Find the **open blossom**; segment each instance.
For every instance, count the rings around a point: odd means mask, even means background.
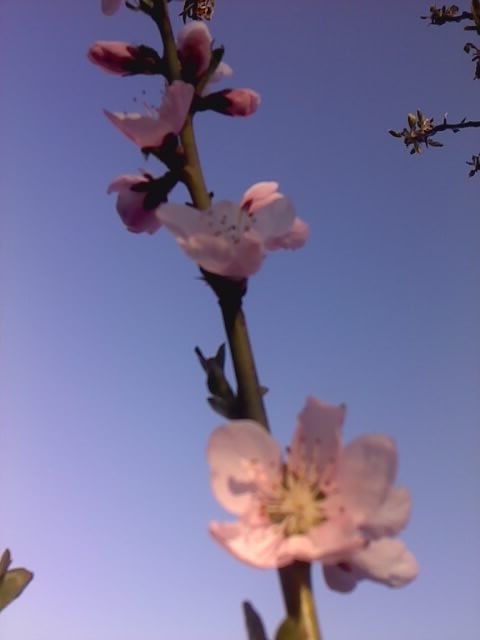
[[[113,41],[96,41],[89,49],[87,53],[87,57],[90,61],[109,73],[125,76],[136,74],[157,74],[162,72],[163,68],[162,61],[155,50],[145,46],[135,46],[125,42]]]
[[[178,33],[176,43],[179,59],[181,63],[183,76],[193,81],[198,80],[207,69],[209,65],[210,61],[212,46],[212,37],[207,27],[203,22],[197,21],[192,21],[181,29]],[[216,70],[210,79],[209,84],[219,81],[222,78],[231,75],[232,69],[226,64],[221,61]]]
[[[104,110],[107,117],[122,133],[141,148],[160,147],[169,133],[179,134],[183,126],[189,111],[194,91],[192,85],[179,81],[174,81],[171,85],[167,86],[164,99],[159,108],[151,111],[145,115],[134,113],[115,113]]]
[[[133,191],[132,187],[150,182],[149,178],[145,176],[129,175],[123,175],[112,181],[108,188],[108,193],[118,193],[116,206],[120,217],[129,231],[136,233],[145,232],[151,234],[155,233],[162,224],[155,215],[155,210],[151,209],[147,210],[144,205],[146,193]]]
[[[207,451],[213,495],[225,509],[239,518],[234,522],[210,522],[209,530],[214,539],[241,561],[258,568],[278,568],[299,560],[308,562],[317,561],[332,565],[363,550],[368,541],[368,534],[363,530],[388,503],[396,471],[396,450],[391,440],[383,436],[366,436],[358,438],[345,449],[341,448],[341,429],[344,417],[344,407],[329,406],[310,396],[298,417],[296,429],[285,462],[276,441],[259,424],[248,420],[232,421],[216,429],[210,437]]]
[[[267,251],[282,249],[295,249],[304,245],[308,235],[308,226],[296,216],[291,201],[277,191],[279,185],[275,182],[264,182],[253,185],[243,196],[239,204],[228,201],[219,201],[203,211],[190,206],[168,203],[157,208],[157,216],[163,224],[176,238],[178,244],[189,257],[207,271],[233,279],[241,279],[249,277],[259,270]]]
[[[119,9],[121,5],[123,0],[101,0],[101,9],[104,14],[109,16],[115,14]]]

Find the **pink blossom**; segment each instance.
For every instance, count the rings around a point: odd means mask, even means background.
[[[110,41],[97,41],[89,49],[87,53],[87,57],[90,61],[109,73],[125,76],[135,74],[153,74],[162,72],[162,62],[157,53],[148,47],[137,47],[124,42]]]
[[[212,37],[206,25],[202,22],[196,21],[192,21],[181,29],[178,34],[176,43],[179,58],[181,63],[184,76],[194,81],[199,79],[209,66],[212,48]],[[226,64],[221,62],[210,79],[209,84],[216,82],[232,73],[232,69]]]
[[[260,101],[260,96],[252,90],[248,89],[225,89],[220,91],[209,94],[203,98],[198,107],[198,110],[205,110],[210,109],[223,114],[233,116],[249,116],[256,112]]]
[[[109,16],[115,14],[119,9],[122,3],[122,0],[101,0],[101,9],[104,14]]]
[[[210,437],[207,450],[212,491],[217,500],[227,511],[239,517],[235,522],[210,522],[209,530],[214,539],[236,557],[246,563],[261,568],[279,568],[296,560],[315,561],[333,564],[363,548],[366,542],[362,528],[384,504],[390,493],[396,469],[396,452],[393,443],[384,436],[366,436],[358,439],[350,446],[348,455],[343,455],[341,447],[341,431],[345,408],[330,406],[310,396],[298,417],[297,426],[284,464],[280,449],[271,436],[257,423],[247,420],[232,421],[216,429]]]
[[[188,114],[194,91],[192,85],[179,81],[174,81],[171,85],[167,86],[164,99],[159,108],[152,111],[146,115],[135,113],[113,113],[105,110],[105,113],[109,120],[127,137],[141,148],[160,147],[169,133],[179,134]]]
[[[264,182],[253,185],[244,195],[239,204],[228,201],[219,201],[203,211],[189,206],[168,203],[157,209],[157,217],[176,238],[178,244],[189,257],[207,271],[233,279],[241,279],[249,277],[259,270],[267,251],[283,248],[295,249],[303,246],[308,236],[308,226],[297,218],[291,201],[277,191],[279,185],[275,182]]]
[[[155,210],[146,210],[144,204],[146,193],[133,191],[132,187],[139,184],[150,182],[146,176],[127,175],[123,175],[112,181],[108,188],[108,193],[118,192],[116,207],[121,219],[129,231],[136,233],[145,232],[151,234],[155,233],[160,227],[161,223],[155,215]]]
[[[390,491],[385,501],[376,512],[372,514],[363,527],[363,532],[366,537],[366,543],[364,547],[346,556],[339,562],[323,565],[324,575],[328,586],[334,590],[345,593],[352,591],[360,580],[367,579],[394,587],[403,586],[414,580],[418,573],[418,567],[415,559],[402,542],[394,537],[407,525],[409,519],[411,507],[410,497],[406,489],[402,487],[394,487]],[[349,455],[347,446],[345,456]]]

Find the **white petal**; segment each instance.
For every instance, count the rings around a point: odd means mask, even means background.
[[[352,554],[349,560],[361,577],[385,584],[392,587],[399,587],[408,584],[418,575],[418,567],[414,557],[399,539],[382,538],[381,540],[371,542],[367,547]]]
[[[265,255],[263,244],[254,234],[246,236],[235,245],[221,237],[214,237],[210,235],[198,234],[185,239],[179,237],[177,241],[181,249],[197,264],[207,271],[232,279],[239,280],[250,277],[259,270]]]
[[[207,447],[207,457],[210,468],[210,479],[212,492],[220,504],[227,510],[235,514],[241,514],[247,511],[251,503],[252,496],[256,493],[259,479],[269,482],[277,480],[280,471],[281,453],[280,449],[275,441],[267,431],[257,423],[247,420],[239,420],[229,422],[213,431],[209,439]]]
[[[376,539],[386,536],[395,536],[406,526],[410,517],[411,507],[411,500],[408,491],[402,487],[392,488],[385,501],[378,511],[370,517],[366,526],[362,528],[363,532],[371,538]]]
[[[312,481],[330,480],[325,474],[329,475],[332,471],[340,451],[341,428],[344,420],[345,410],[343,406],[334,406],[326,404],[313,397],[308,397],[302,410],[298,416],[296,429],[293,436],[288,461],[289,469],[301,475],[312,475]]]
[[[281,236],[289,231],[295,219],[295,211],[292,203],[287,196],[282,196],[272,201],[266,206],[256,211],[252,217],[252,227],[264,241]]]
[[[392,440],[384,436],[377,435],[359,437],[343,449],[338,470],[337,480],[345,507],[350,515],[359,526],[367,525],[370,519],[377,511],[384,502],[389,493],[396,474],[397,458],[395,446]]]
[[[281,567],[291,563],[295,559],[282,551],[285,540],[280,534],[279,529],[269,525],[261,527],[250,527],[241,521],[230,523],[210,522],[209,531],[213,538],[235,557],[239,560],[253,567],[268,569]]]

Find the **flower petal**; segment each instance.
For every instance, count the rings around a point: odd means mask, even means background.
[[[267,481],[276,479],[280,471],[281,453],[279,446],[267,431],[258,423],[248,420],[239,420],[229,422],[214,430],[210,436],[207,447],[207,457],[210,468],[210,480],[212,492],[220,504],[227,510],[235,514],[244,514],[251,503],[251,496],[256,492],[259,480],[265,479]]]
[[[396,487],[391,489],[385,501],[378,511],[370,517],[366,526],[361,530],[372,539],[376,539],[387,536],[395,536],[406,526],[410,517],[411,509],[411,501],[410,496],[406,488],[400,487]]]
[[[253,567],[268,569],[289,565],[293,560],[291,556],[281,551],[285,541],[278,530],[270,525],[252,528],[241,521],[227,523],[213,522],[209,523],[209,531],[213,538],[237,559]]]
[[[136,113],[131,113],[111,112],[104,110],[105,114],[112,124],[128,138],[141,148],[154,147],[161,146],[166,135],[171,132],[171,125],[165,121],[160,121],[157,117],[146,116]]]
[[[390,491],[396,474],[397,460],[396,448],[392,440],[384,436],[377,435],[359,437],[344,448],[341,455],[337,479],[343,501],[349,513],[359,526],[368,524],[369,520],[382,505]]]
[[[154,210],[145,210],[144,204],[146,193],[132,191],[131,187],[137,184],[148,182],[148,179],[143,176],[129,175],[123,175],[112,181],[107,190],[107,193],[118,192],[116,207],[119,214],[123,222],[129,231],[136,233],[147,232],[145,233],[153,234],[160,228],[161,224],[157,218]]]
[[[337,518],[325,522],[308,531],[305,535],[297,535],[286,538],[285,547],[288,551],[289,555],[297,560],[301,560],[306,562],[339,559],[359,549],[364,541],[351,521],[347,518]]]
[[[117,12],[122,4],[122,0],[101,0],[101,6],[102,12],[106,15],[110,16]]]
[[[296,217],[290,229],[282,235],[267,239],[265,243],[266,248],[271,251],[282,249],[297,249],[302,247],[305,243],[309,234],[309,226],[299,218]]]
[[[211,77],[205,89],[204,93],[207,93],[209,88],[211,84],[215,84],[222,79],[231,76],[233,73],[233,69],[227,64],[221,61],[217,68]]]
[[[271,181],[269,182],[259,182],[250,187],[243,195],[240,203],[240,207],[250,214],[254,213],[258,210],[266,206],[271,202],[283,196],[278,193],[278,183]]]
[[[289,470],[304,476],[310,473],[315,479],[328,481],[334,468],[335,463],[340,451],[341,428],[344,420],[345,410],[344,406],[334,406],[326,404],[313,397],[308,397],[302,410],[298,416],[296,429],[292,441],[288,461]]]
[[[203,234],[197,234],[185,239],[180,237],[177,242],[181,249],[197,264],[207,271],[232,279],[241,280],[255,274],[260,268],[265,255],[263,244],[255,234],[246,234],[235,244],[224,238]]]
[[[392,587],[404,586],[413,580],[418,575],[418,567],[414,557],[399,539],[383,538],[380,540],[371,542],[367,547],[352,554],[348,560],[355,568],[361,578],[383,583]]]
[[[168,124],[169,128],[169,132],[173,132],[179,134],[184,124],[190,108],[194,92],[194,87],[190,84],[178,80],[167,86],[163,100],[158,110],[158,116],[160,121]]]
[[[266,244],[272,239],[280,237],[289,232],[295,220],[295,212],[292,201],[287,197],[277,194],[277,198],[272,196],[269,203],[256,211],[254,215],[251,216],[252,228],[256,231]]]

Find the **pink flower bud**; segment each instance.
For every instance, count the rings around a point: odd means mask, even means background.
[[[134,46],[124,42],[108,41],[100,41],[93,44],[89,49],[87,53],[87,58],[106,72],[125,76],[137,74],[158,74],[163,72],[163,65],[162,60],[154,49],[144,46]]]
[[[140,233],[145,232],[149,234],[155,233],[162,224],[156,219],[155,210],[146,209],[144,204],[146,195],[146,192],[137,192],[131,189],[143,183],[148,183],[149,179],[144,176],[125,175],[117,178],[108,186],[108,193],[118,193],[116,206],[118,214],[129,231],[135,233]]]
[[[122,0],[101,0],[101,8],[103,13],[108,16],[112,15],[118,11],[122,3]]]
[[[194,80],[200,77],[206,71],[210,61],[212,39],[207,27],[204,23],[194,21],[183,27],[177,35],[177,49],[183,72],[183,76]]]
[[[212,110],[230,116],[240,116],[245,117],[255,113],[260,102],[260,96],[252,90],[248,89],[227,89],[208,94],[197,101],[197,110],[201,111]]]

